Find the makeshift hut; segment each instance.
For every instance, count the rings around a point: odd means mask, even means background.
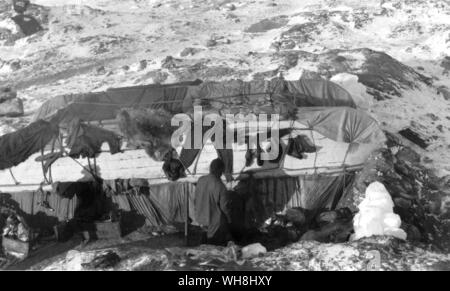
[[[99,92],[58,96],[44,103],[29,126],[16,132],[0,137],[0,192],[5,194],[30,216],[43,215],[56,218],[52,222],[73,218],[80,192],[100,192],[106,195],[102,200],[107,207],[117,207],[124,212],[138,215],[149,225],[159,225],[185,221],[187,213],[186,201],[190,201],[189,214],[194,221],[195,183],[200,176],[207,174],[210,161],[219,155],[226,160],[228,176],[233,176],[232,186],[245,197],[248,224],[260,223],[275,212],[286,208],[299,207],[312,210],[327,207],[334,207],[356,171],[360,169],[370,153],[381,146],[385,138],[376,121],[366,113],[357,109],[350,94],[334,83],[324,80],[307,80],[287,81],[280,78],[266,81],[189,82],[165,85],[153,85],[111,89]],[[176,149],[185,175],[169,180],[164,169],[164,161],[154,153],[161,148],[168,147],[167,135],[177,128],[168,129],[167,117],[180,113],[191,113],[195,105],[202,105],[206,112],[215,112],[222,116],[239,113],[258,113],[279,114],[281,118],[279,125],[281,131],[280,153],[275,161],[249,162],[247,145],[234,143],[232,149],[224,151],[216,150],[210,140],[199,150]],[[251,123],[243,124],[235,123],[230,128],[251,127]],[[42,207],[42,201],[47,201],[51,208]],[[89,189],[83,188],[82,184],[89,184]],[[67,193],[67,186],[74,188]]]

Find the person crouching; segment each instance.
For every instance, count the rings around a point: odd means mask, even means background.
[[[229,206],[230,205],[230,201],[225,184],[222,182],[221,177],[224,171],[225,165],[221,159],[214,159],[210,165],[210,173],[207,175],[200,178],[199,179],[196,186],[195,197],[195,202],[196,220],[206,231],[207,240],[205,241],[209,244],[220,245],[226,245],[228,241],[232,240],[229,225],[231,221]]]

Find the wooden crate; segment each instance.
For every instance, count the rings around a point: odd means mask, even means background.
[[[25,242],[18,240],[12,239],[7,237],[3,237],[2,240],[2,246],[5,253],[16,257],[22,259],[26,258],[28,256],[30,249],[30,242]]]
[[[121,231],[121,227],[120,222],[96,222],[95,225],[95,232],[98,239],[115,239],[120,238],[122,233]]]

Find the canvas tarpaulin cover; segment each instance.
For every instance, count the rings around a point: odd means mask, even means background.
[[[289,93],[294,97],[294,102],[296,106],[303,107],[325,106],[336,107],[343,106],[357,108],[350,94],[344,89],[338,85],[330,81],[325,80],[307,79],[301,79],[297,81],[285,81]]]
[[[274,213],[288,208],[299,207],[310,210],[316,210],[322,208],[331,208],[335,206],[346,185],[350,184],[353,178],[353,174],[345,173],[335,176],[307,176],[261,179],[248,179],[240,182],[235,188],[236,194],[241,197],[244,202],[243,209],[245,209],[245,225],[249,226],[262,223]],[[176,222],[184,222],[186,217],[186,195],[189,195],[189,216],[195,224],[195,210],[194,206],[195,196],[195,185],[190,183],[169,183],[158,185],[147,185],[144,180],[138,185],[130,183],[130,180],[117,180],[115,181],[105,181],[105,186],[110,190],[112,202],[125,212],[134,211],[145,217],[147,225],[158,226]]]
[[[372,143],[377,144],[384,141],[385,137],[377,122],[366,113],[362,111],[346,107],[333,107],[329,108],[325,107],[311,107],[309,108],[299,108],[297,114],[297,121],[303,124],[325,136],[335,141],[350,143]]]
[[[146,218],[146,224],[152,226],[159,226],[177,222],[184,222],[186,218],[186,195],[189,195],[190,205],[190,217],[193,218],[194,185],[190,183],[169,183],[158,185],[149,185],[143,180],[136,184],[136,180],[116,180],[114,181],[105,181],[104,186],[110,194],[112,202],[116,204],[118,208],[126,212],[134,211]]]
[[[334,206],[336,200],[343,191],[344,185],[348,185],[352,180],[352,175],[348,174],[336,176],[306,176],[249,180],[242,181],[235,189],[239,196],[244,197],[245,221],[246,226],[261,224],[274,213],[286,208],[299,207],[311,210]],[[127,180],[104,181],[104,189],[108,189],[112,203],[116,204],[117,208],[127,212],[134,211],[145,218],[146,224],[152,226],[160,226],[176,222],[180,223],[186,220],[186,195],[189,195],[189,216],[195,224],[195,185],[191,183],[169,183],[158,185],[148,185],[143,179]],[[8,204],[14,203],[26,214],[27,220],[32,228],[51,227],[56,225],[58,221],[64,221],[73,218],[78,204],[78,199],[76,195],[60,195],[54,191],[47,195],[40,191],[29,191],[9,194],[0,194],[3,207]],[[55,211],[53,213],[39,204],[46,199]]]
[[[99,92],[76,94],[61,95],[45,102],[40,108],[34,116],[34,120],[42,119],[47,120],[55,119],[59,122],[63,121],[70,122],[73,118],[78,118],[84,121],[95,121],[115,119],[119,109],[128,107],[143,108],[163,108],[171,112],[177,113],[182,111],[182,106],[188,86],[194,85],[199,83],[199,81],[180,83],[165,85],[151,85],[109,89],[104,92]]]
[[[0,170],[10,168],[19,164],[27,159],[33,154],[40,151],[42,149],[53,139],[59,135],[58,127],[48,122],[41,120],[39,120],[22,129],[12,133],[10,133],[0,137]]]
[[[104,141],[108,143],[111,155],[120,152],[120,139],[115,133],[98,127],[81,123],[79,119],[75,119],[71,124],[67,143],[70,149],[69,156],[74,158],[85,157],[93,158],[101,152],[101,147]]]
[[[77,196],[66,198],[59,195],[53,191],[48,195],[42,191],[23,191],[25,192],[4,193],[0,193],[0,207],[10,207],[16,210],[21,215],[23,215],[27,223],[34,229],[41,228],[50,228],[56,225],[58,222],[73,219],[78,202]],[[51,211],[39,204],[46,200],[54,211]]]
[[[189,87],[186,97],[186,104],[182,107],[187,111],[189,104],[197,103],[193,100],[200,100],[200,104],[207,104],[214,109],[218,109],[226,113],[238,113],[246,110],[253,113],[275,113],[279,114],[283,117],[288,117],[298,107],[327,106],[345,106],[357,108],[350,94],[344,89],[336,84],[326,80],[316,80],[302,79],[295,81],[287,81],[278,77],[269,81],[257,80],[246,82],[239,80],[235,80],[220,82],[205,82],[197,86],[193,86]]]
[[[284,116],[298,106],[341,106],[356,107],[351,95],[344,89],[338,85],[326,80],[316,80],[302,79],[295,81],[286,81],[282,79],[276,78],[270,81],[258,80],[247,82],[236,80],[217,82],[208,82],[202,83],[198,80],[194,81],[163,85],[150,85],[109,89],[103,92],[61,95],[45,102],[34,116],[34,120],[42,119],[47,120],[54,118],[59,121],[64,120],[69,121],[75,117],[85,121],[93,121],[114,119],[119,109],[128,107],[143,108],[162,108],[172,113],[188,112],[192,110],[195,100],[207,100],[215,102],[214,106],[230,110],[232,104],[236,111],[243,110],[280,114]]]
[[[245,222],[246,226],[257,225],[261,224],[275,213],[290,208],[299,207],[308,210],[317,210],[325,208],[334,208],[346,186],[350,184],[353,178],[353,174],[344,174],[333,176],[307,176],[276,178],[258,179],[249,179],[242,182],[235,189],[236,192],[244,196],[245,203],[244,207],[245,211]]]

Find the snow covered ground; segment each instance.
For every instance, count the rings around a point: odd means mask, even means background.
[[[240,256],[240,247],[217,247],[209,245],[201,245],[197,247],[179,247],[170,243],[156,249],[146,242],[106,247],[102,249],[77,249],[71,250],[49,260],[43,261],[32,266],[30,270],[66,270],[70,271],[91,270],[88,265],[91,261],[109,252],[116,254],[120,260],[116,264],[106,265],[96,270],[221,270],[254,270],[277,271],[285,270],[296,271],[364,271],[368,270],[397,271],[450,270],[450,256],[446,254],[441,254],[400,241],[392,238],[380,236],[381,237],[366,238],[356,242],[333,244],[323,244],[312,241],[303,241],[289,245],[289,246],[245,259]]]

